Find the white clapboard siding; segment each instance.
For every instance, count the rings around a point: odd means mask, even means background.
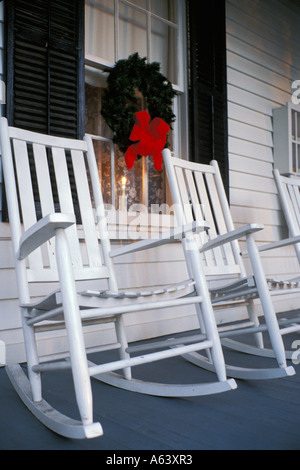
[[[273,178],[273,139],[272,110],[285,104],[291,100],[292,93],[291,84],[300,77],[300,54],[299,49],[300,33],[299,28],[300,14],[276,0],[228,0],[226,4],[227,24],[228,108],[230,187],[230,202],[236,227],[251,222],[259,222],[265,225],[265,232],[259,232],[256,238],[258,242],[267,243],[286,237],[287,231]],[[287,278],[298,274],[299,268],[294,255],[293,248],[286,248],[263,256],[267,276],[275,277],[278,271]],[[276,305],[277,310],[285,310],[289,306],[298,307],[297,300],[288,300],[286,304],[282,301]]]

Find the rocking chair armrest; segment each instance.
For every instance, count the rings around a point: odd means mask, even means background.
[[[249,224],[240,228],[231,231],[223,235],[218,236],[212,240],[206,243],[201,247],[200,252],[204,252],[213,249],[226,243],[233,242],[231,241],[237,240],[244,236],[252,234],[265,228],[262,224],[254,224]]]
[[[295,237],[290,237],[279,241],[264,245],[258,247],[259,252],[267,251],[269,250],[281,248],[286,246],[293,245],[297,243],[300,243],[300,235]]]
[[[17,255],[17,259],[21,260],[28,256],[32,252],[37,248],[50,239],[55,236],[56,230],[61,228],[65,229],[77,222],[73,214],[56,213],[51,213],[41,219],[23,234],[20,241],[19,249]]]
[[[135,242],[123,247],[110,252],[110,256],[113,258],[119,256],[144,250],[157,247],[168,243],[173,242],[180,240],[185,237],[186,233],[199,233],[208,229],[209,225],[207,221],[197,222],[198,221],[182,226],[169,231],[164,232],[157,237],[149,239],[139,241]]]

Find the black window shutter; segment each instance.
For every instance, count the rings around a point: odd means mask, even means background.
[[[71,138],[83,138],[84,132],[84,0],[33,0],[8,0],[6,4],[6,42],[7,58],[6,62],[7,78],[7,118],[10,125],[42,133]],[[4,199],[3,218],[7,221],[7,209]],[[74,200],[75,208],[78,206],[75,193]],[[37,201],[37,216],[40,217]]]
[[[83,136],[84,130],[84,43],[83,38],[84,0],[37,0],[33,1],[23,0],[10,0],[7,4],[7,116],[10,125],[49,134],[62,136],[79,138]]]
[[[213,158],[218,161],[226,189],[229,187],[228,162],[227,100],[226,48],[226,31],[225,0],[212,0],[208,2],[200,2],[196,0],[187,0],[188,35],[190,52],[189,75],[189,103],[191,158],[194,162],[209,163]]]

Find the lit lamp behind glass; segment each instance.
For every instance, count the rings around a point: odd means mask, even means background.
[[[121,194],[119,208],[119,210],[123,211],[128,208],[127,207],[126,189],[126,184],[127,180],[125,176],[123,176],[121,180],[122,185],[121,188],[122,189]]]

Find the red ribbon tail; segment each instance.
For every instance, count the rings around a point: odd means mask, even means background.
[[[137,153],[135,149],[136,145],[137,144],[132,144],[127,150],[124,156],[126,165],[128,169],[132,169],[133,166],[137,156]]]
[[[162,169],[162,162],[163,160],[162,153],[160,152],[153,154],[153,160],[154,166],[157,171],[161,171]]]

